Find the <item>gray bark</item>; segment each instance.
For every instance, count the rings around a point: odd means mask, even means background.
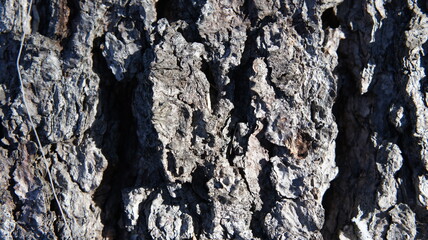
[[[0,189],[0,239],[80,239],[428,239],[428,79],[428,8],[426,1],[418,0],[317,0],[241,0],[225,1],[203,0],[34,0],[30,17],[25,17],[30,0],[0,0]],[[27,33],[20,66],[28,109],[40,137],[55,189],[50,188],[48,174],[28,118],[15,64],[23,32]],[[61,217],[59,203],[64,211],[68,227]],[[53,190],[58,194],[59,202],[55,201]]]

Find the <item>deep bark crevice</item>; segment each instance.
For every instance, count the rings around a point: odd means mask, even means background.
[[[210,100],[212,113],[213,111],[214,113],[220,97],[218,87],[215,80],[215,76],[209,62],[205,61],[202,62],[201,70],[205,75],[210,85],[209,90]]]
[[[99,109],[93,131],[102,138],[96,139],[97,144],[108,161],[108,166],[104,174],[102,182],[94,195],[94,201],[101,207],[102,211],[101,219],[104,225],[104,236],[123,236],[124,230],[119,225],[118,221],[121,217],[122,211],[122,190],[133,185],[136,179],[138,170],[135,166],[137,165],[136,153],[137,145],[136,125],[132,110],[133,93],[137,83],[136,79],[125,79],[121,81],[117,81],[109,68],[105,59],[101,53],[100,44],[104,42],[103,37],[95,39],[94,44],[93,57],[94,71],[100,76],[100,94]]]
[[[170,22],[175,21],[176,19],[173,12],[170,10],[173,3],[173,1],[169,0],[160,0],[156,2],[157,19],[165,18]]]
[[[333,110],[339,132],[336,141],[336,163],[340,172],[325,194],[323,200],[323,205],[325,209],[326,221],[321,232],[325,239],[337,239],[339,231],[343,230],[344,225],[353,225],[351,219],[357,215],[357,206],[365,214],[372,213],[377,206],[376,197],[381,178],[376,167],[378,150],[371,141],[376,139],[378,145],[384,141],[391,142],[398,145],[403,152],[404,164],[396,175],[404,181],[401,189],[411,191],[410,195],[414,196],[412,170],[407,163],[409,158],[405,152],[411,144],[403,144],[399,138],[398,132],[392,128],[387,119],[389,106],[394,103],[401,100],[396,97],[400,92],[400,87],[392,87],[388,93],[381,94],[385,84],[381,79],[382,74],[389,74],[401,78],[395,69],[399,69],[402,64],[399,59],[407,56],[400,56],[400,49],[404,44],[404,33],[410,20],[410,14],[400,14],[400,12],[408,12],[403,3],[393,2],[385,6],[387,18],[383,19],[381,27],[376,32],[373,42],[364,41],[362,45],[355,45],[355,39],[363,39],[358,37],[359,31],[344,30],[347,34],[346,39],[342,40],[338,49],[339,63],[336,72],[338,79],[338,95]],[[360,72],[370,64],[374,64],[373,77],[365,93],[360,92],[363,86],[359,83],[362,77]],[[359,72],[348,69],[352,65],[353,55],[347,51],[357,48],[363,57]],[[402,202],[414,209],[414,201],[412,196],[406,196],[402,193],[403,198],[398,200],[397,204]],[[359,142],[350,142],[355,138],[360,138],[366,135],[372,139],[367,139],[367,143]],[[352,2],[346,1],[337,8],[346,11]],[[367,47],[377,54],[372,56],[363,53]],[[385,34],[392,25],[396,31],[393,35]],[[370,113],[366,116],[361,115],[364,109],[370,109]],[[357,6],[362,15],[368,14]],[[403,83],[395,81],[398,86]],[[356,154],[365,152],[364,156]],[[343,18],[339,21],[348,21]],[[387,213],[389,209],[381,212]],[[341,26],[347,26],[341,22]],[[386,40],[388,45],[384,46]],[[405,89],[404,85],[401,89]],[[340,206],[336,205],[340,202]]]
[[[344,50],[350,38],[349,33],[346,39],[341,41],[337,51],[338,57],[338,65],[335,70],[337,77],[337,93],[336,100],[333,106],[332,112],[338,127],[338,134],[336,138],[335,161],[339,171],[337,176],[330,184],[329,189],[324,193],[322,202],[325,212],[325,222],[321,231],[324,239],[337,239],[338,235],[338,230],[351,223],[351,218],[353,210],[348,208],[354,205],[352,199],[356,199],[353,192],[349,192],[350,196],[346,199],[343,194],[347,194],[347,190],[343,189],[342,182],[347,181],[349,186],[355,184],[355,174],[350,170],[353,163],[349,162],[348,152],[351,147],[347,141],[347,133],[346,129],[350,116],[347,116],[347,107],[355,94],[358,88],[353,76],[347,68],[346,62],[349,61],[349,57]],[[322,24],[324,29],[331,27],[332,24],[336,24],[336,20],[333,9],[327,9],[322,16]],[[341,5],[346,6],[351,2],[346,1]],[[344,204],[348,206],[344,209]],[[341,205],[337,206],[340,201]],[[342,9],[339,5],[338,9]]]
[[[339,27],[340,23],[335,13],[333,8],[328,8],[330,9],[326,9],[321,16],[323,29],[327,29],[329,27],[334,29],[335,28]]]
[[[250,85],[248,69],[250,69],[251,59],[249,59],[234,69],[230,74],[230,78],[234,81],[234,87],[233,98],[234,108],[233,115],[236,119],[237,122],[248,122],[247,116],[250,111],[249,111],[251,95],[250,94]]]
[[[201,1],[183,0],[160,0],[156,2],[157,21],[162,18],[166,18],[170,23],[180,20],[184,20],[186,22],[190,24],[195,24],[198,19],[200,12],[201,8],[202,8],[206,1],[202,0]]]
[[[229,161],[231,166],[233,166],[233,159],[237,156],[233,148],[232,144],[236,139],[237,123],[246,123],[250,129],[254,128],[254,118],[250,103],[251,103],[250,79],[250,71],[252,62],[254,59],[254,42],[249,34],[247,30],[247,38],[242,56],[240,65],[233,68],[228,75],[234,87],[231,89],[232,95],[232,100],[234,107],[232,111],[231,122],[229,128],[229,132],[233,135],[231,135],[227,158]],[[247,147],[248,136],[246,136],[244,146],[241,146],[246,153]]]
[[[78,18],[80,14],[81,8],[80,10],[79,1],[81,0],[66,0],[66,2],[65,6],[63,7],[67,7],[69,10],[69,14],[66,25],[67,33],[67,35],[63,38],[61,42],[66,42],[75,31],[76,26],[76,21]],[[65,44],[62,44],[62,46],[65,46]]]
[[[58,237],[63,236],[64,236],[63,230],[64,230],[65,225],[58,221],[55,221],[53,225],[54,235]],[[50,210],[54,211],[55,212],[59,212],[58,204],[56,203],[55,199],[52,199],[50,202],[49,207],[50,205]],[[62,227],[59,225],[62,224]]]
[[[207,170],[202,166],[198,166],[194,172],[193,171],[192,178],[191,186],[192,188],[194,193],[202,200],[208,202],[210,198],[209,195],[209,190],[207,186],[207,182],[210,180]]]
[[[36,3],[33,7],[37,8],[32,10],[32,21],[34,25],[34,19],[38,19],[38,23],[36,27],[38,28],[38,32],[43,35],[49,37],[49,24],[51,20],[52,13],[49,7],[49,0],[38,0],[40,1],[36,1]],[[37,14],[35,13],[37,10]]]
[[[403,202],[409,205],[416,215],[417,231],[416,239],[424,239],[428,238],[428,212],[426,208],[422,206],[418,199],[418,182],[417,177],[426,174],[423,157],[420,153],[424,151],[423,146],[419,143],[424,140],[418,136],[419,134],[416,128],[418,119],[417,107],[410,93],[404,92],[405,99],[404,100],[408,107],[406,110],[407,119],[409,122],[407,128],[401,133],[399,133],[397,144],[402,152],[403,160],[403,166],[397,174],[401,179],[400,190],[403,194]],[[422,55],[421,58],[420,66],[424,68],[425,76],[419,80],[421,96],[426,107],[428,103],[426,98],[428,93],[427,83],[428,63],[427,56]],[[401,84],[400,89],[406,89],[406,86],[410,80],[405,71],[400,73],[400,79],[404,80],[398,84]],[[399,59],[408,59],[412,57],[407,54],[405,50],[404,52],[398,50],[394,51],[399,53]],[[427,52],[428,41],[422,45],[424,52]],[[405,46],[404,41],[406,40],[402,36],[402,45]],[[406,21],[409,22],[410,18]]]
[[[8,188],[7,190],[9,191],[14,203],[14,207],[12,210],[12,216],[15,221],[18,222],[19,218],[18,216],[22,211],[22,204],[15,192],[14,186],[16,185],[16,180],[15,182],[13,174],[16,169],[16,166],[17,162],[15,162],[9,171],[9,179]]]
[[[423,12],[426,14],[428,14],[428,2],[425,0],[417,0],[417,4],[418,6],[422,11]]]
[[[260,188],[260,195],[262,203],[262,209],[254,212],[252,217],[250,226],[252,230],[255,237],[259,237],[262,239],[269,239],[266,230],[261,226],[264,226],[264,220],[266,216],[271,210],[275,205],[276,201],[280,199],[280,198],[275,188],[272,183],[270,178],[272,170],[272,163],[267,160],[263,159],[260,162],[262,170],[258,177],[258,180]]]
[[[62,34],[61,38],[59,38],[60,42],[60,44],[63,48],[61,52],[63,56],[64,51],[70,51],[70,45],[74,34],[76,33],[77,29],[77,25],[80,17],[81,11],[79,4],[79,0],[66,0],[65,4],[63,3],[64,4],[63,8],[68,8],[68,14],[67,19],[63,19],[63,20],[65,24]],[[67,16],[62,16],[65,17]]]

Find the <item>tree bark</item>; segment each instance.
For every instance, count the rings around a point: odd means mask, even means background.
[[[0,0],[0,7],[0,160],[0,239],[362,239],[428,239],[428,231],[428,21],[426,0],[365,0],[241,0],[225,1],[203,0],[34,0],[27,18],[30,0]],[[21,38],[25,31],[24,47],[19,63],[24,92],[21,91],[16,64]],[[32,130],[27,111],[37,131]],[[42,149],[38,146],[36,135],[40,137]],[[55,188],[50,187],[49,172]],[[63,209],[66,221],[60,216]],[[26,109],[23,98],[29,103]]]

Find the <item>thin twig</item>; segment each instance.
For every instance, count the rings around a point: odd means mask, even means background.
[[[20,60],[24,44],[26,32],[25,31],[25,25],[27,22],[31,11],[33,0],[30,1],[27,13],[25,14],[25,18],[23,22],[22,36],[21,37],[20,46],[16,62],[16,66],[20,83],[20,89],[22,96],[23,101],[29,122],[30,122],[31,128],[35,135],[38,146],[41,153],[42,157],[50,183],[50,186],[53,192],[54,197],[57,204],[59,208],[64,223],[68,229],[71,239],[73,239],[71,229],[67,221],[60,202],[56,193],[51,172],[50,171],[48,163],[38,134],[32,119],[26,99],[24,87],[20,69]]]

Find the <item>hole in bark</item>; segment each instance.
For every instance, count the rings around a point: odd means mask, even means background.
[[[308,154],[309,149],[310,151],[312,141],[311,137],[308,134],[304,133],[300,133],[296,141],[297,150],[297,154],[299,158],[305,158]]]
[[[321,19],[322,19],[322,23],[323,29],[327,29],[328,27],[332,28],[336,28],[339,27],[340,24],[338,19],[333,8],[329,8],[323,12]]]
[[[293,139],[289,139],[285,141],[285,145],[289,150],[292,155],[296,158],[301,159],[307,157],[308,153],[312,146],[312,138],[306,133],[299,132],[296,138]]]

